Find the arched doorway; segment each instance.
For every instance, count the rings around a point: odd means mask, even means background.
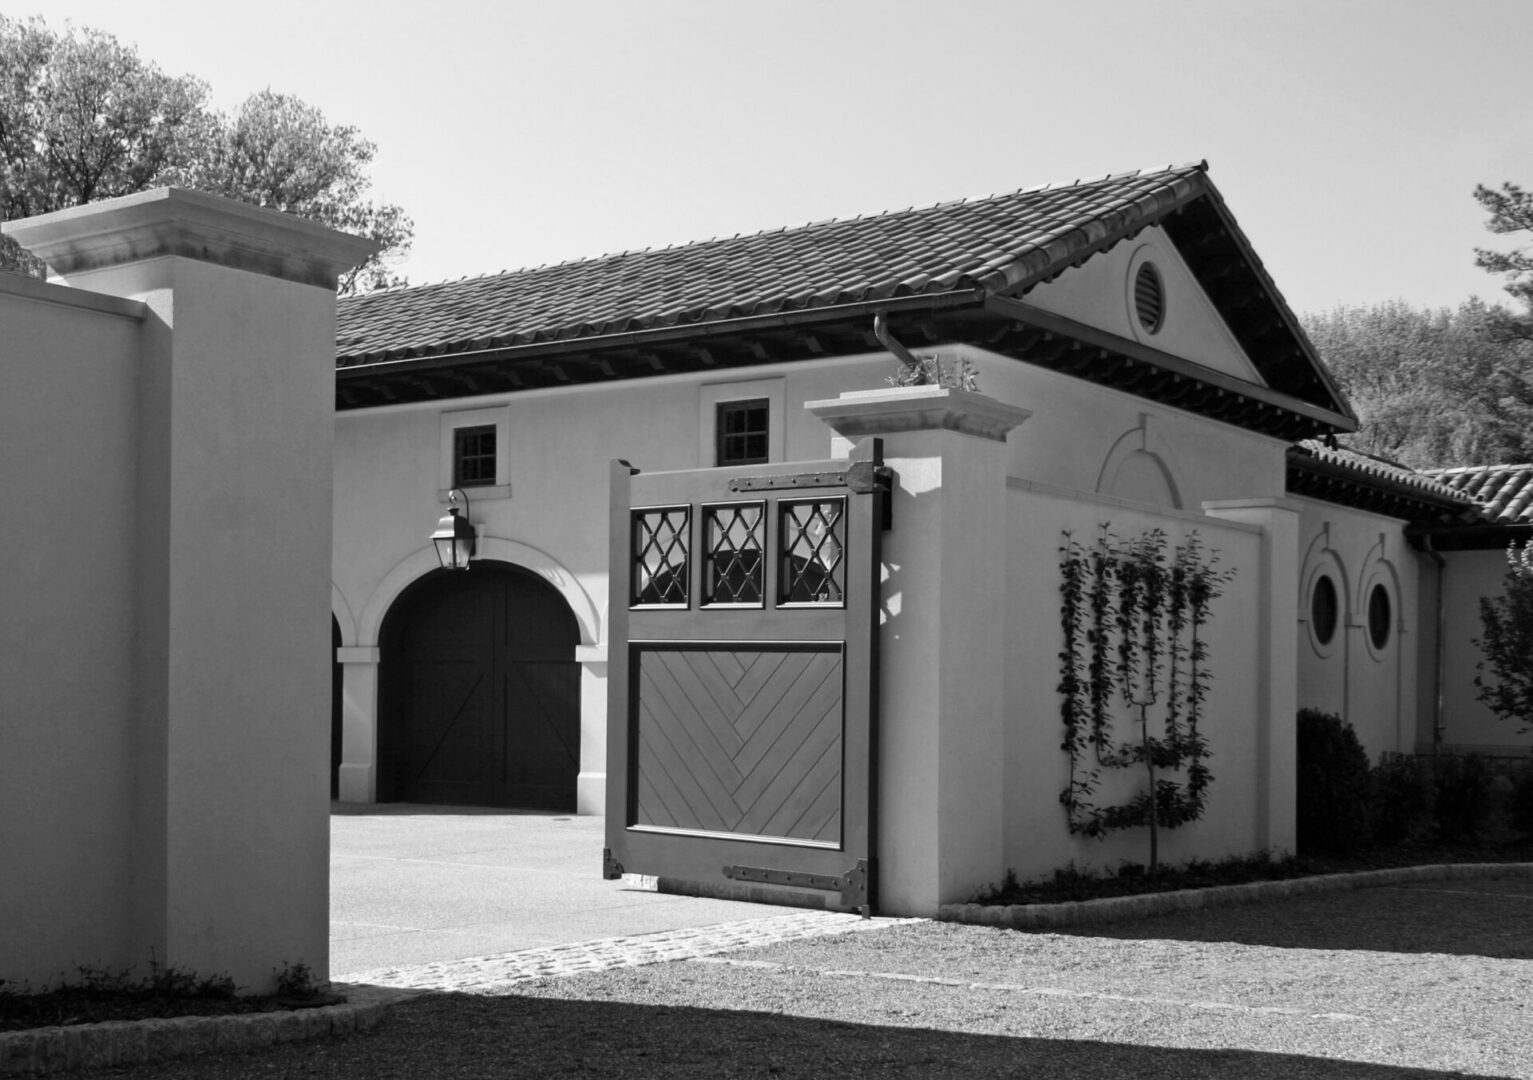
[[[538,575],[508,564],[480,560],[467,572],[440,571],[426,576],[392,606],[381,633],[379,757],[379,796],[381,800],[574,810],[579,762],[579,667],[573,656],[579,637],[577,621],[561,595]]]

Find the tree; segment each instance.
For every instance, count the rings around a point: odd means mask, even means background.
[[[1501,718],[1520,724],[1519,733],[1533,731],[1533,541],[1529,541],[1519,550],[1514,543],[1508,551],[1509,568],[1502,597],[1482,597],[1480,602],[1483,636],[1475,641],[1485,657],[1477,666],[1475,681],[1478,699],[1486,704]],[[1487,671],[1492,677],[1489,681],[1484,678]]]
[[[1485,228],[1496,234],[1533,233],[1533,194],[1510,182],[1505,182],[1499,190],[1477,184],[1473,197],[1490,216]],[[1476,247],[1476,265],[1489,272],[1506,276],[1505,290],[1522,303],[1528,313],[1533,314],[1533,259],[1526,246],[1507,253]],[[1498,328],[1509,335],[1524,338],[1533,338],[1533,323],[1526,315],[1521,318],[1505,318]]]
[[[267,90],[251,95],[232,116],[209,109],[207,84],[191,76],[171,77],[108,34],[89,29],[55,34],[38,18],[24,22],[0,16],[0,219],[30,216],[173,183],[300,215],[380,241],[382,252],[339,283],[342,293],[403,282],[388,269],[409,250],[414,226],[399,206],[367,201],[370,182],[365,172],[377,149],[352,126],[331,126],[319,110],[293,97]],[[9,240],[0,240],[0,268],[40,275],[42,266]]]
[[[1499,329],[1511,314],[1473,299],[1453,310],[1417,308],[1400,301],[1368,306],[1340,306],[1323,315],[1306,315],[1305,329],[1360,418],[1361,428],[1350,440],[1351,447],[1420,468],[1473,463],[1490,464],[1526,461],[1533,455],[1533,342],[1505,334]]]

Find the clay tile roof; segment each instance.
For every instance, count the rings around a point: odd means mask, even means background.
[[[1305,440],[1299,445],[1316,459],[1334,465],[1340,466],[1367,476],[1415,488],[1427,494],[1442,496],[1462,502],[1470,501],[1462,491],[1439,481],[1434,470],[1415,470],[1386,458],[1343,447],[1330,448],[1318,440]]]
[[[1486,517],[1496,524],[1533,524],[1533,464],[1470,466],[1423,471],[1445,487],[1473,500],[1481,506]]]
[[[338,304],[337,349],[340,366],[504,347],[913,296],[1001,290],[1027,286],[1089,256],[1112,237],[1137,230],[1208,190],[1203,162],[881,214],[818,222],[797,227],[344,298]]]

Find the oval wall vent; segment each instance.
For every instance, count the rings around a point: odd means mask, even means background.
[[[1165,311],[1165,301],[1163,285],[1158,271],[1152,263],[1144,262],[1140,266],[1135,277],[1134,288],[1134,299],[1135,313],[1142,328],[1148,333],[1154,334],[1162,327]]]

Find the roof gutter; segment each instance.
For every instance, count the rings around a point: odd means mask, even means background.
[[[863,319],[888,312],[937,311],[984,303],[985,289],[974,286],[966,289],[813,308],[771,314],[600,335],[594,335],[516,345],[492,345],[395,360],[384,360],[338,366],[337,378],[354,378],[415,371],[475,361],[556,355],[619,348],[642,348],[745,333],[791,328],[803,328],[828,322]],[[338,365],[347,357],[337,356]]]

